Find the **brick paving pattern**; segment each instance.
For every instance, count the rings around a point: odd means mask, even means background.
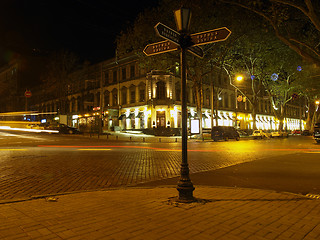
[[[175,202],[177,190],[173,188],[130,188],[104,191],[86,192],[59,196],[57,202],[52,202],[41,199],[0,205],[0,239],[123,239],[229,239],[315,239],[320,239],[320,200],[292,194],[252,189],[197,187],[194,195],[198,198],[198,202],[187,204]]]
[[[110,148],[115,151],[109,151],[97,152],[96,154],[76,151],[79,148],[71,149],[66,149],[65,153],[57,155],[54,149],[44,150],[35,147],[27,152],[19,152],[9,156],[4,159],[0,167],[0,200],[19,198],[28,198],[32,196],[79,191],[99,189],[103,189],[111,187],[128,186],[140,183],[169,178],[179,176],[180,172],[181,156],[181,151],[166,149],[138,148],[124,149]],[[190,173],[202,172],[232,165],[247,161],[255,160],[252,158],[239,157],[240,153],[233,152],[229,153],[227,157],[223,156],[219,153],[194,152],[190,152],[189,157]]]

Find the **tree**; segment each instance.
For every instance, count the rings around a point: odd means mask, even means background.
[[[202,60],[192,56],[188,56],[188,78],[192,79],[194,94],[196,101],[198,115],[201,121],[203,98],[202,87],[204,78],[209,75],[218,68],[220,72],[217,76],[221,78],[221,65],[225,61],[225,56],[231,48],[230,42],[233,42],[241,36],[245,34],[249,24],[251,30],[259,27],[253,19],[247,17],[247,13],[238,8],[230,7],[226,8],[225,5],[213,0],[209,1],[201,0],[191,4],[192,10],[192,20],[190,32],[199,32],[225,26],[231,29],[233,33],[227,41],[203,46],[205,56]],[[147,11],[138,17],[133,26],[119,36],[117,40],[118,56],[120,57],[129,52],[136,54],[139,58],[141,65],[149,70],[153,68],[170,70],[179,60],[177,52],[173,52],[165,54],[161,54],[151,57],[145,57],[142,52],[143,48],[150,43],[156,42],[160,40],[156,35],[153,27],[157,22],[161,22],[169,26],[174,26],[172,11],[180,7],[176,1],[168,0],[163,0],[159,8]],[[230,15],[240,17],[231,20]],[[215,88],[215,95],[219,92],[219,88]],[[211,82],[217,79],[210,79]]]
[[[259,15],[271,25],[276,36],[284,43],[296,52],[304,59],[309,62],[320,66],[320,51],[319,47],[320,27],[320,5],[319,1],[305,0],[255,0],[251,1],[243,0],[220,0],[223,2],[238,6],[251,11]]]
[[[47,72],[44,78],[44,82],[46,91],[48,96],[53,96],[58,99],[58,108],[60,114],[66,114],[67,110],[67,105],[66,107],[67,100],[67,96],[69,95],[72,84],[73,79],[69,76],[74,71],[75,71],[78,65],[78,58],[72,53],[68,51],[63,50],[53,53],[47,66]]]

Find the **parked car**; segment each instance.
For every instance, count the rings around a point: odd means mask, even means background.
[[[213,126],[211,133],[211,137],[214,141],[223,140],[227,141],[230,139],[234,139],[238,141],[240,140],[240,136],[236,129],[234,127],[226,126],[215,126],[214,128]]]
[[[269,137],[269,134],[265,132],[262,130],[254,130],[252,136],[254,139],[261,139]]]
[[[303,130],[301,135],[306,136],[310,136],[313,134],[308,130]],[[316,129],[316,126],[315,127]]]
[[[57,124],[59,125],[50,126],[50,129],[53,130],[57,130],[60,132],[58,133],[65,134],[79,134],[83,133],[81,132],[76,128],[63,124]]]
[[[316,123],[314,127],[314,129],[313,136],[316,142],[319,143],[320,143],[320,124],[318,123]]]
[[[271,132],[271,138],[276,137],[288,137],[289,136],[288,132],[282,131],[273,131],[275,132]]]
[[[45,128],[40,124],[29,124],[28,123],[27,128],[32,129],[42,130]]]
[[[292,132],[293,135],[301,134],[301,131],[298,129],[294,130]]]

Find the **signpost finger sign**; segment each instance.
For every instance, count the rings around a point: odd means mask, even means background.
[[[173,51],[178,50],[178,45],[174,44],[174,43],[167,40],[165,41],[164,41],[147,45],[143,51],[147,56],[149,56],[163,53]]]

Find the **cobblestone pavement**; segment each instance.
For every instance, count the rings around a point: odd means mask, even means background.
[[[320,201],[293,194],[254,189],[198,187],[194,194],[197,198],[197,202],[185,204],[176,202],[177,190],[174,188],[153,188],[149,189],[127,188],[115,190],[86,192],[59,196],[52,201],[48,198],[5,204],[0,204],[0,239],[5,240],[63,239],[80,240],[107,239],[153,240],[157,239],[166,240],[178,239],[211,240],[260,240],[264,239],[285,240],[289,239],[304,240],[320,240]]]
[[[0,200],[5,201],[9,199],[29,198],[33,196],[100,189],[123,186],[132,186],[136,184],[179,176],[181,160],[180,143],[153,143],[108,142],[101,140],[70,138],[54,139],[50,142],[45,138],[46,147],[37,142],[30,147],[24,147],[23,143],[19,146],[12,149],[8,146],[0,149]],[[231,142],[218,144],[203,142],[195,142],[190,145],[189,158],[190,173],[208,171],[262,158],[267,156],[289,154],[283,151],[271,152],[267,150],[253,152],[251,146],[245,143]],[[66,141],[65,145],[60,145],[62,140]]]

